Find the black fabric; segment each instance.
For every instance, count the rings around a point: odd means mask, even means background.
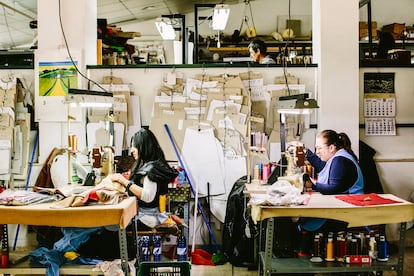
[[[257,236],[257,228],[252,221],[247,205],[248,200],[245,196],[243,192],[247,177],[245,176],[236,181],[228,197],[222,240],[223,240],[223,251],[230,263],[235,266],[250,266],[255,264],[255,240]],[[250,232],[250,237],[246,236],[246,227],[248,227]]]
[[[112,231],[104,229],[102,231],[92,234],[89,240],[80,246],[77,252],[83,257],[103,260],[112,261],[120,258],[119,235],[118,231]],[[127,230],[127,246],[128,258],[131,259],[135,258],[136,252],[136,248],[133,247],[134,243],[132,240],[133,231],[132,233],[128,227]]]
[[[374,160],[374,156],[377,152],[375,150],[364,142],[359,140],[359,162],[361,170],[363,175],[364,181],[364,193],[380,193],[380,194],[384,193],[380,180],[376,165]]]
[[[152,202],[147,203],[139,199],[139,206],[149,208],[159,207],[159,196],[167,194],[168,190],[168,183],[172,182],[178,176],[178,172],[166,163],[158,160],[156,161],[151,161],[146,163],[141,167],[137,171],[131,175],[130,180],[134,182],[137,186],[143,187],[143,177],[148,175],[148,179],[152,181],[157,183],[157,192],[155,197]]]

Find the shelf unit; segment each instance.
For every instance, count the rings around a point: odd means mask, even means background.
[[[335,262],[329,262],[325,261],[318,263],[311,262],[309,257],[285,258],[276,258],[272,257],[274,225],[274,218],[268,218],[265,230],[265,237],[260,237],[259,240],[264,242],[264,250],[259,251],[259,275],[264,275],[269,276],[273,274],[286,273],[299,273],[303,274],[312,273],[332,273],[355,272],[394,271],[396,272],[398,276],[403,276],[403,269],[405,246],[406,222],[401,222],[400,227],[399,250],[397,258],[392,258],[390,257],[388,261],[382,262],[374,260],[369,264],[351,264],[334,261]],[[260,244],[258,248],[262,248]],[[261,222],[260,227],[263,227]],[[262,231],[259,232],[262,236]]]
[[[235,58],[235,59],[243,57],[249,59],[249,53],[248,46],[249,42],[242,42],[238,44],[225,44],[221,47],[210,47],[205,44],[199,45],[199,51],[197,55],[200,62],[223,62],[223,59],[227,58],[228,59]],[[282,52],[286,52],[285,56],[289,56],[290,53],[297,52],[293,55],[297,57],[293,63],[294,64],[303,64],[304,57],[310,57],[308,61],[311,61],[312,53],[312,41],[307,40],[305,41],[300,40],[296,41],[280,41],[282,42],[274,41],[264,41],[268,45],[267,49],[268,53],[275,59],[278,64],[281,64],[280,58],[278,58]],[[218,58],[213,56],[214,54],[218,54],[220,56]],[[202,51],[203,56],[200,56]]]

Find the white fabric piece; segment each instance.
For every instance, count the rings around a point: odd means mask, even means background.
[[[213,215],[220,221],[224,223],[226,211],[227,200],[232,188],[237,180],[246,175],[246,161],[245,157],[238,157],[229,159],[225,158],[225,167],[224,165],[225,176],[224,180],[225,184],[225,193],[220,195],[214,196],[211,197],[210,210]]]
[[[283,180],[278,180],[268,189],[266,194],[256,194],[252,197],[251,197],[249,201],[249,205],[271,205],[278,206],[301,205],[306,202],[306,198],[310,195],[306,194],[302,195],[301,190],[291,185],[289,181]]]
[[[158,220],[157,216],[151,215],[144,215],[138,219],[147,226],[151,228],[154,228],[160,224],[160,222]]]
[[[150,180],[149,179],[146,175],[144,178],[143,189],[141,195],[141,200],[147,203],[151,202],[155,197],[157,189],[157,183]]]
[[[72,179],[68,179],[68,160],[67,153],[64,153],[64,154],[56,156],[52,163],[50,170],[51,179],[53,184],[55,188],[59,188],[64,186],[68,184],[71,180]]]
[[[215,138],[213,128],[203,129],[199,129],[187,128],[185,134],[182,151],[182,159],[187,173],[191,181],[191,184],[198,189],[200,195],[207,196],[207,183],[210,183],[210,195],[224,194],[226,192],[225,188],[224,165],[224,157],[223,150],[219,141]]]

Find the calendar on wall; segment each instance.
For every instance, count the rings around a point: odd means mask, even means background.
[[[395,97],[390,97],[386,98],[364,98],[364,116],[367,117],[395,117]]]
[[[396,112],[395,81],[395,73],[364,73],[364,106],[365,128],[365,133],[367,136],[380,135],[396,135],[396,125],[395,120]]]
[[[377,117],[373,118],[366,118],[365,121],[365,135],[369,136],[378,135],[396,135],[396,133],[395,118],[380,118]]]

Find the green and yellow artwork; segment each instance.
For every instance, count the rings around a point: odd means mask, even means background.
[[[78,80],[77,73],[75,65],[71,62],[39,62],[39,96],[64,96],[68,94],[68,88],[77,88],[78,84]]]

